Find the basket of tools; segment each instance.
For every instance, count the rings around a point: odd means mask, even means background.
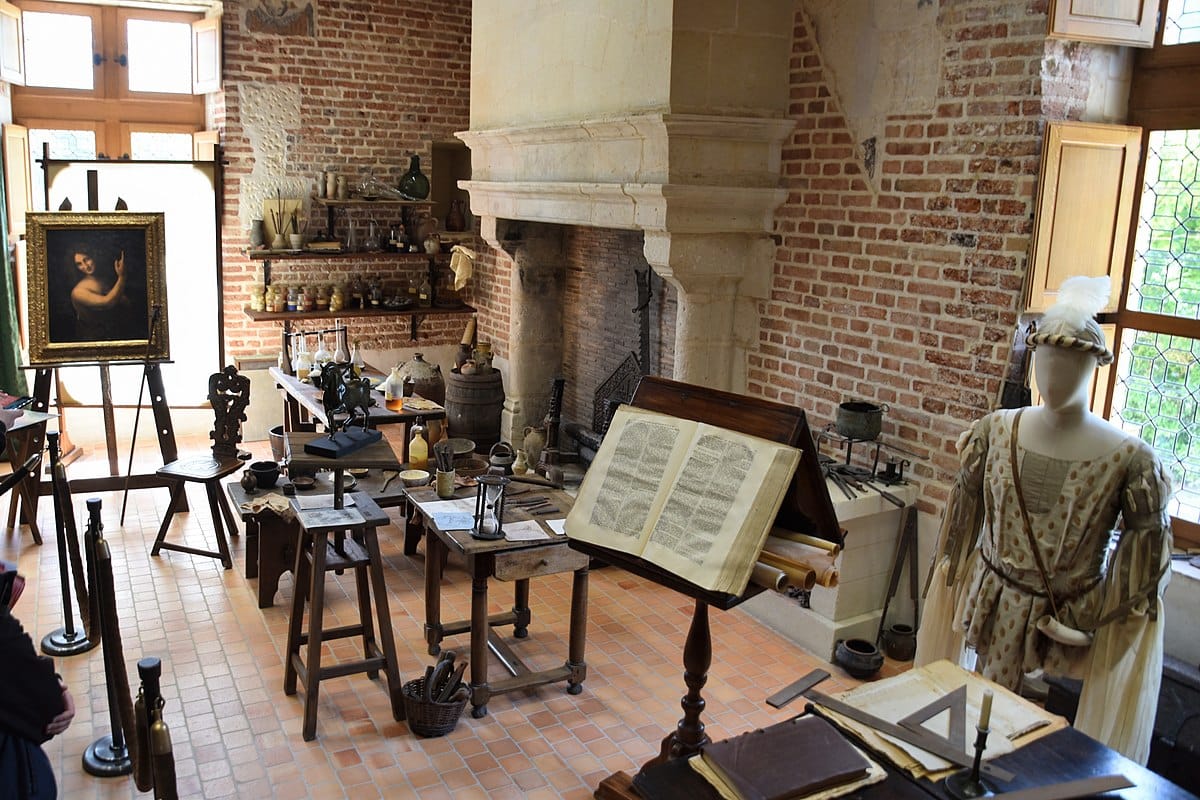
[[[444,651],[436,664],[427,668],[423,677],[403,683],[402,695],[410,730],[418,736],[429,737],[443,736],[454,730],[470,696],[470,688],[461,680],[468,664],[464,661],[455,665],[455,652]]]

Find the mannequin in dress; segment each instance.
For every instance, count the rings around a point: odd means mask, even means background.
[[[942,658],[962,661],[971,648],[984,676],[1016,691],[1024,675],[1037,671],[1085,679],[1075,726],[1138,761],[1146,761],[1161,677],[1162,643],[1161,595],[1169,572],[1170,531],[1166,505],[1171,489],[1152,448],[1089,411],[1089,391],[1096,367],[1114,360],[1093,317],[1108,295],[1108,278],[1070,278],[1060,289],[1060,302],[1046,312],[1037,331],[1029,337],[1042,404],[1036,408],[996,411],[977,421],[959,442],[960,468],[944,516],[918,638],[917,665]]]

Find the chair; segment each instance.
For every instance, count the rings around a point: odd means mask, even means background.
[[[172,480],[171,499],[151,552],[156,557],[161,549],[171,550],[220,559],[226,570],[233,566],[225,530],[226,525],[231,533],[237,532],[234,516],[221,490],[220,481],[243,466],[238,450],[241,439],[241,423],[246,420],[245,410],[249,402],[250,379],[239,374],[234,366],[228,366],[223,370],[210,376],[208,399],[214,411],[215,423],[209,438],[213,439],[212,456],[181,459],[169,463],[155,471],[158,476]],[[205,550],[165,541],[173,516],[184,506],[185,488],[187,482],[203,482],[207,494],[218,551]]]

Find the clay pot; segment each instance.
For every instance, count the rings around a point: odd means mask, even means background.
[[[445,384],[440,365],[427,362],[423,358],[423,353],[414,353],[413,359],[400,367],[398,371],[401,378],[405,383],[411,383],[413,393],[441,405],[445,403]]]
[[[872,642],[862,639],[851,639],[847,640],[839,640],[835,648],[834,661],[853,677],[860,679],[870,678],[877,674],[883,663],[883,656]]]
[[[247,469],[243,473],[240,480],[240,484],[245,492],[252,495],[257,487],[257,479],[254,473]]]
[[[274,487],[280,475],[280,467],[275,461],[259,461],[251,464],[248,469],[254,476],[256,480],[256,487],[266,489]]]
[[[890,626],[883,634],[884,652],[892,659],[904,662],[910,661],[914,658],[916,646],[916,632],[913,627],[906,624],[898,623]]]
[[[546,435],[543,429],[535,426],[528,426],[524,429],[523,448],[526,453],[526,458],[529,465],[535,469],[540,462],[540,456],[546,444]]]

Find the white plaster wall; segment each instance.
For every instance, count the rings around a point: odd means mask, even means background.
[[[1128,47],[1101,45],[1091,45],[1093,50],[1090,62],[1088,95],[1083,121],[1101,123],[1123,123],[1127,120],[1128,104],[1133,62],[1133,49]]]
[[[245,83],[238,86],[242,125],[252,151],[252,173],[241,179],[239,201],[239,220],[244,231],[249,229],[251,220],[264,217],[265,201],[277,198],[307,198],[309,191],[308,179],[289,175],[287,143],[289,132],[300,128],[301,90],[299,86],[276,83]]]
[[[673,3],[668,0],[475,0],[472,11],[471,130],[479,130],[565,120],[576,120],[668,108]]]

